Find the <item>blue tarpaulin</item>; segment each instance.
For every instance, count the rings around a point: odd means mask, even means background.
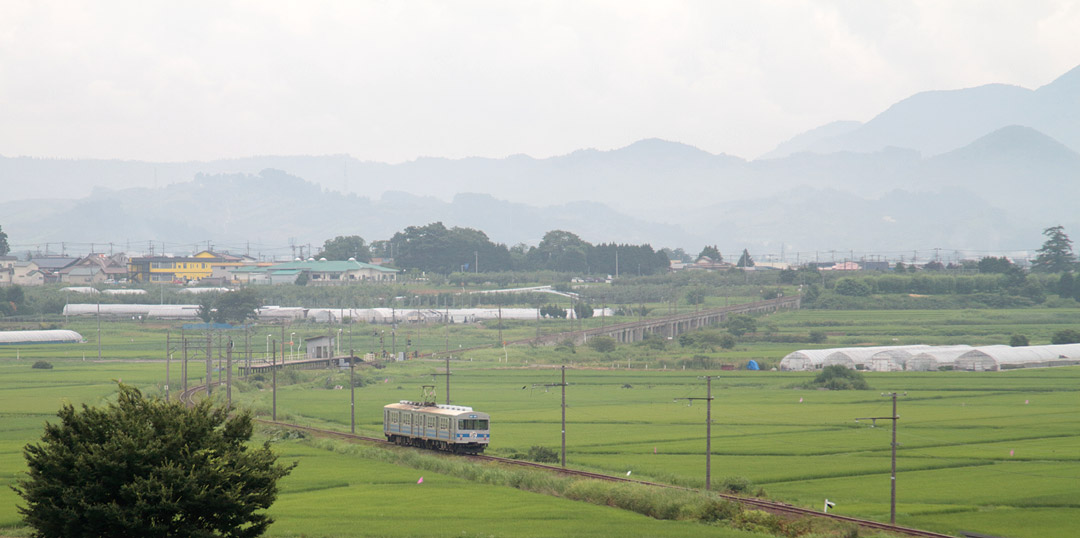
[[[758,363],[754,360],[750,360],[747,364],[746,369],[749,370],[760,370]]]

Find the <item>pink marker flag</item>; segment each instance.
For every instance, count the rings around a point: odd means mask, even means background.
[[[421,476],[417,482],[417,484],[422,484],[424,480]]]
[[[1011,455],[1009,456],[1014,456],[1014,450],[1011,449],[1009,453]]]
[[[656,454],[657,453],[657,449],[654,445],[654,454]]]
[[[802,399],[800,396],[799,403],[802,403],[803,401],[803,397]]]
[[[1029,400],[1025,400],[1025,404],[1029,404]]]

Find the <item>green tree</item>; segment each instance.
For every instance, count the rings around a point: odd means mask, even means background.
[[[360,262],[369,262],[371,258],[371,253],[367,244],[363,238],[357,235],[339,236],[325,241],[321,252],[316,256],[319,258],[325,258],[328,260],[337,260],[342,261],[352,258]]]
[[[214,306],[217,293],[202,293],[199,297],[199,304],[196,313],[197,317],[205,323],[210,323],[214,317]]]
[[[1056,273],[1070,271],[1077,261],[1072,248],[1072,242],[1065,233],[1062,225],[1046,228],[1042,234],[1047,237],[1041,248],[1037,250],[1037,255],[1032,264],[1032,270],[1038,272]]]
[[[1075,294],[1075,280],[1071,272],[1063,272],[1059,280],[1057,292],[1060,298],[1072,298]]]
[[[529,262],[535,269],[548,269],[558,271],[584,273],[587,268],[587,253],[591,245],[573,233],[561,230],[552,230],[545,234],[538,246],[530,250],[528,257]],[[625,258],[621,264],[623,272],[629,272]],[[614,253],[610,262],[614,265]]]
[[[707,257],[715,262],[723,262],[723,258],[720,251],[716,245],[708,246],[708,245],[703,248],[703,250],[698,254],[697,259],[701,259],[703,257]]]
[[[744,249],[737,263],[737,267],[752,267],[755,265],[754,261],[749,253],[747,249]]]
[[[686,291],[685,297],[688,304],[693,305],[699,305],[704,303],[706,295],[706,290],[704,287],[696,286]]]
[[[1055,332],[1052,336],[1051,343],[1055,345],[1065,344],[1080,343],[1080,331],[1072,329],[1063,329]]]
[[[118,400],[104,407],[83,406],[80,411],[67,403],[58,413],[60,424],[47,423],[40,443],[26,445],[27,477],[18,479],[14,489],[26,504],[17,508],[37,537],[146,536],[192,537],[254,537],[262,535],[273,520],[261,511],[271,506],[277,495],[277,481],[291,472],[294,465],[281,465],[267,443],[257,448],[247,446],[252,433],[252,419],[248,412],[230,413],[206,400],[189,409],[181,403],[146,398],[136,389],[120,383]]]
[[[6,233],[2,231],[2,226],[0,226],[0,256],[6,256],[10,251],[10,247],[8,241],[8,237]]]
[[[590,305],[582,303],[577,303],[573,305],[573,310],[577,319],[587,319],[593,317],[594,313],[594,308]]]
[[[745,314],[737,314],[728,319],[725,325],[729,332],[737,337],[740,337],[748,333],[756,331],[756,322],[754,318]]]
[[[977,264],[977,270],[981,273],[992,274],[1003,274],[1008,272],[1013,266],[1012,262],[1005,257],[982,257]]]
[[[1027,336],[1022,334],[1011,334],[1009,345],[1013,347],[1024,347],[1029,345],[1029,340]]]
[[[871,295],[871,287],[863,281],[852,278],[843,278],[836,282],[835,290],[837,294],[848,296],[854,296],[861,297]]]
[[[255,289],[247,287],[223,294],[215,300],[216,312],[216,320],[226,323],[242,324],[249,319],[255,319],[257,315],[257,310],[261,305],[261,300]]]

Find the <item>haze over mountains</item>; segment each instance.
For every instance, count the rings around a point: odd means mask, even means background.
[[[705,244],[718,244],[725,253],[747,247],[761,255],[835,250],[866,255],[935,248],[993,253],[1038,248],[1043,228],[1061,223],[1072,232],[1080,230],[1075,204],[1080,190],[1080,66],[1037,90],[995,84],[960,90],[922,92],[897,103],[866,123],[838,121],[796,136],[757,160],[705,152],[686,144],[649,138],[610,152],[587,149],[542,160],[519,154],[505,158],[421,159],[398,164],[362,162],[347,156],[254,157],[210,162],[169,163],[0,157],[0,224],[15,246],[52,242],[159,241],[182,244],[202,241],[317,244],[336,235],[359,234],[369,240],[386,238],[403,227],[436,221],[481,229],[498,242],[535,244],[546,230],[567,229],[590,241],[646,242],[697,251]]]

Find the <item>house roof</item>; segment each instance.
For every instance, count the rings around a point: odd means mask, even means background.
[[[39,268],[46,270],[56,270],[64,268],[76,263],[79,259],[71,257],[50,257],[40,257],[32,258],[32,261],[37,264]]]

